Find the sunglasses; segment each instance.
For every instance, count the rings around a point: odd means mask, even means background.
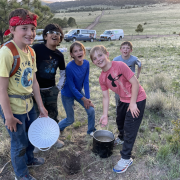
[[[61,33],[56,31],[49,30],[47,33],[48,34],[54,34],[58,36],[61,36]]]

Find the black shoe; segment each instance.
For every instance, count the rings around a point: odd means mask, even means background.
[[[38,157],[40,158],[34,158],[34,160],[31,164],[27,164],[27,167],[36,167],[41,165],[44,164],[45,161],[44,158]]]

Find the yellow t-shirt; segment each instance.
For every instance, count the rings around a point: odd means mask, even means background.
[[[14,41],[10,41],[14,43],[17,49],[20,56],[20,66],[16,73],[11,77],[9,79],[8,94],[11,95],[28,95],[32,93],[33,75],[37,70],[36,65],[36,57],[35,57],[34,58],[34,62],[33,64],[31,54],[30,52],[26,53],[21,50],[15,43]],[[9,77],[13,62],[13,56],[10,49],[8,47],[4,46],[0,49],[0,76],[3,77]],[[8,98],[10,99],[10,103],[13,114],[25,114],[26,112],[26,102],[28,103],[28,112],[32,109],[33,105],[33,103],[32,98],[26,99],[26,101],[21,99],[19,98]],[[35,53],[34,51],[34,57]]]

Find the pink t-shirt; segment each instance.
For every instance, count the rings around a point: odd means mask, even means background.
[[[134,76],[134,74],[126,64],[122,62],[112,61],[112,65],[110,69],[108,71],[104,72],[102,70],[100,77],[99,76],[99,81],[102,91],[107,91],[105,90],[111,89],[111,90],[119,95],[121,101],[126,103],[130,103],[131,95],[132,84],[128,81]],[[136,103],[137,102],[147,99],[146,98],[146,94],[144,90],[140,84],[139,86],[139,90]]]

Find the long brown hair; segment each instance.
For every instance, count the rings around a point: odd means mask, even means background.
[[[74,47],[77,46],[81,47],[86,55],[86,51],[84,46],[81,42],[77,41],[75,41],[70,47],[70,53],[72,53]]]

